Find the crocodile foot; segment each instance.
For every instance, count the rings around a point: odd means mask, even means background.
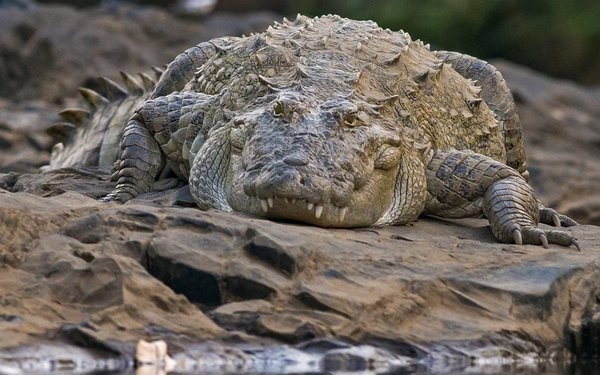
[[[491,229],[498,240],[506,243],[542,245],[546,249],[550,243],[565,246],[574,245],[579,251],[581,249],[575,237],[568,232],[555,230],[546,230],[537,227],[538,222],[559,226],[563,224],[567,226],[578,225],[575,221],[550,209],[538,206],[533,190],[523,179],[513,176],[494,182],[486,192],[484,198],[484,213],[490,222]]]

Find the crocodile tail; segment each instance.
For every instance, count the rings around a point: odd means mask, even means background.
[[[110,169],[117,158],[121,139],[127,122],[134,111],[138,107],[148,98],[162,71],[157,68],[153,71],[156,78],[141,72],[139,80],[126,73],[121,72],[123,86],[105,77],[99,78],[91,83],[92,88],[80,87],[79,90],[89,109],[75,108],[67,108],[59,112],[62,121],[54,124],[48,128],[47,132],[56,142],[52,150],[49,164],[40,168],[44,171],[70,167],[97,167]]]
[[[436,56],[446,63],[451,64],[454,69],[465,78],[476,81],[475,84],[481,87],[481,96],[488,106],[493,112],[498,122],[504,141],[507,157],[507,165],[517,170],[527,181],[529,176],[528,172],[521,126],[513,97],[501,73],[492,65],[484,61],[462,53],[446,51],[435,51]]]

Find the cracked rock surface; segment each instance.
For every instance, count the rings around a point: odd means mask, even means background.
[[[578,353],[596,350],[600,287],[600,229],[594,225],[567,228],[578,237],[584,251],[561,247],[516,246],[496,243],[483,219],[451,221],[422,218],[415,225],[352,230],[328,229],[264,220],[237,214],[183,207],[185,186],[147,194],[124,205],[99,203],[93,197],[109,191],[108,175],[96,170],[92,179],[89,170],[68,169],[48,175],[3,175],[0,181],[24,191],[0,193],[0,225],[2,268],[0,279],[2,314],[0,324],[3,348],[45,340],[61,340],[98,343],[164,339],[176,345],[207,339],[265,340],[294,345],[315,338],[334,337],[360,343],[413,343],[416,347],[451,342],[470,342],[503,332],[536,344],[537,351],[548,353],[564,347]]]

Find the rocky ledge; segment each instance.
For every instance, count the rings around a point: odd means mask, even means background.
[[[100,203],[95,199],[111,191],[107,173],[98,170],[66,169],[43,174],[1,174],[0,213],[1,258],[0,289],[2,348],[7,349],[34,343],[59,342],[96,350],[128,351],[138,339],[165,339],[173,349],[208,340],[223,342],[263,342],[297,344],[324,337],[386,348],[414,359],[425,357],[443,347],[451,351],[459,347],[492,348],[505,354],[528,352],[545,358],[568,352],[583,356],[597,356],[600,338],[600,227],[587,225],[564,229],[575,233],[583,249],[497,244],[483,219],[447,221],[426,217],[409,226],[349,230],[320,228],[258,219],[240,214],[201,210],[191,207],[188,188],[168,179],[158,184],[169,189],[148,193],[124,205]]]

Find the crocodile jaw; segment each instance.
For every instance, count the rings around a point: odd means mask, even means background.
[[[324,227],[364,227],[373,225],[388,210],[393,198],[394,191],[388,187],[394,185],[398,169],[382,171],[376,169],[369,178],[367,183],[358,189],[353,189],[345,200],[332,202],[330,191],[323,190],[307,199],[300,194],[295,195],[293,191],[278,190],[279,195],[272,194],[263,190],[258,194],[249,194],[244,190],[243,181],[238,178],[231,178],[231,183],[225,184],[228,188],[225,194],[229,205],[234,211],[244,212],[255,216],[278,220],[294,221]],[[235,174],[235,166],[239,163],[233,159],[231,164],[233,168],[230,173]]]

